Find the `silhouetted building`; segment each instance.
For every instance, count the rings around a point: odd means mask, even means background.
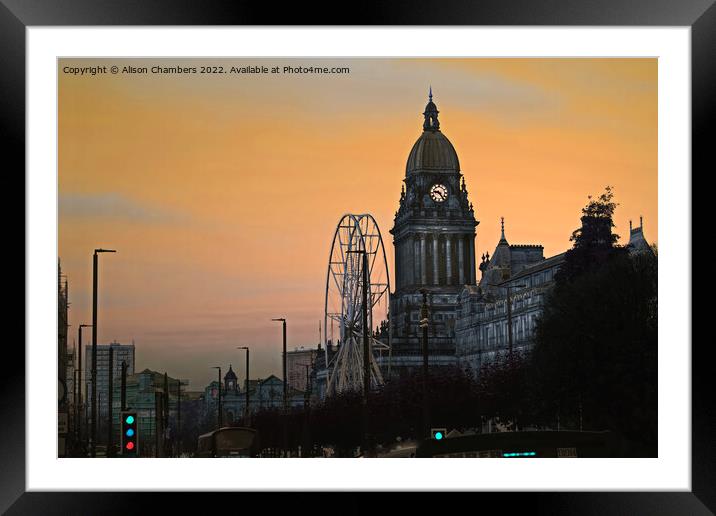
[[[422,300],[421,289],[429,290],[429,353],[431,366],[451,365],[455,363],[455,350],[454,327],[459,294],[465,284],[475,284],[475,239],[477,222],[454,146],[441,131],[437,108],[430,91],[429,100],[424,111],[423,131],[411,150],[407,160],[405,176],[398,209],[391,232],[395,248],[394,291],[391,298],[391,319],[393,326],[391,372],[399,375],[406,374],[422,365],[420,317]],[[386,357],[379,361],[385,365]]]

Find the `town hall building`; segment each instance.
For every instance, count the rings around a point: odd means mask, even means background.
[[[455,148],[441,130],[438,111],[431,92],[423,114],[423,131],[409,152],[398,208],[391,231],[395,250],[394,287],[390,301],[392,348],[390,356],[378,359],[386,377],[388,360],[392,377],[418,373],[422,365],[422,329],[420,325],[423,290],[427,293],[428,317],[428,351],[430,367],[458,366],[477,375],[483,365],[508,349],[511,340],[513,351],[529,351],[533,334],[556,273],[564,260],[565,252],[545,258],[542,244],[510,244],[507,240],[503,218],[501,237],[492,255],[483,253],[479,266],[481,277],[477,282],[475,240],[478,225]],[[631,252],[650,252],[651,248],[644,237],[642,225],[633,229],[630,222],[630,240],[627,246]]]
[[[424,120],[421,134],[413,146],[408,157],[399,204],[391,231],[395,249],[395,289],[391,297],[391,316],[393,328],[391,371],[399,375],[409,374],[422,365],[421,340],[419,321],[422,302],[422,289],[427,289],[430,318],[429,356],[431,366],[455,364],[454,327],[459,295],[464,285],[476,283],[475,242],[477,222],[455,149],[441,130],[438,111],[430,90],[429,100],[423,113]]]

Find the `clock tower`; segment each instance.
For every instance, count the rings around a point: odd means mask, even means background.
[[[422,366],[420,316],[423,288],[428,292],[429,328],[428,346],[431,366],[455,364],[454,327],[459,293],[465,284],[476,284],[475,269],[475,240],[477,224],[455,148],[441,131],[437,108],[430,89],[429,100],[424,111],[423,132],[415,143],[408,157],[398,208],[391,231],[395,253],[395,288],[391,301],[391,318],[393,326],[393,347],[391,365],[399,374],[407,374]]]

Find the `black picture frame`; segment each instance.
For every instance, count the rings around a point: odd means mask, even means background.
[[[249,3],[241,1],[152,0],[139,1],[85,0],[0,0],[0,139],[6,179],[25,177],[16,171],[25,170],[25,58],[26,46],[25,29],[30,26],[145,25],[396,25],[447,26],[472,25],[691,26],[692,120],[692,178],[712,172],[712,157],[716,96],[716,8],[713,0],[581,0],[503,0],[420,2],[399,1],[388,3],[361,1],[340,7],[339,3]],[[712,363],[708,359],[708,339],[692,343],[692,492],[603,493],[481,493],[480,506],[491,501],[509,510],[528,510],[532,514],[710,514],[716,510],[716,415],[712,393],[716,392]],[[0,508],[10,514],[105,514],[149,509],[148,494],[124,493],[25,493],[25,354],[17,338],[6,337],[5,358],[0,378],[2,424],[0,430]],[[164,511],[187,511],[186,495],[167,493],[159,495]],[[212,508],[223,503],[249,508],[256,501],[212,494]],[[287,496],[270,495],[271,513],[283,504],[295,506],[300,493]],[[424,509],[423,495],[404,496],[403,512]],[[366,499],[376,495],[353,493],[356,502],[342,505],[357,509],[373,506]],[[692,249],[685,249],[684,259],[691,261]],[[5,219],[17,220],[17,208]],[[679,271],[678,281],[692,281]],[[691,343],[670,343],[685,346]]]

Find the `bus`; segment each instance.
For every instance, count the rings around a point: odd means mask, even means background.
[[[208,457],[212,458],[223,457],[253,457],[257,456],[257,447],[258,443],[256,430],[244,427],[224,427],[199,436],[196,457]]]

